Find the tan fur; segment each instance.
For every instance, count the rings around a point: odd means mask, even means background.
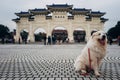
[[[100,76],[99,70],[98,70],[101,63],[101,60],[105,57],[106,53],[107,38],[106,40],[106,37],[103,43],[102,41],[100,44],[99,39],[101,40],[103,36],[104,35],[106,34],[102,31],[98,31],[94,33],[93,34],[90,38],[88,42],[84,48],[81,53],[77,58],[74,65],[76,71],[81,71],[83,74],[88,72],[86,72],[86,66],[89,67],[90,66],[88,54],[88,48],[90,48],[91,67],[93,69],[96,76]]]

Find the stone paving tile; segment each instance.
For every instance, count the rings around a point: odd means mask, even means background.
[[[27,80],[27,78],[21,78],[21,80]]]
[[[47,80],[49,78],[41,78],[41,80]]]
[[[55,80],[62,80],[62,78],[55,78]]]
[[[5,80],[7,78],[1,78],[0,80]]]
[[[36,78],[33,80],[40,80],[42,78]]]
[[[78,73],[74,71],[74,67],[73,66],[75,58],[79,55],[81,50],[83,49],[84,45],[53,45],[49,46],[39,45],[0,45],[0,80],[120,80],[120,56],[119,52],[120,52],[119,46],[114,45],[110,46],[108,46],[107,53],[108,53],[104,60],[103,61],[102,65],[100,68],[102,75],[98,78],[91,74],[86,76],[81,75]]]
[[[83,78],[77,78],[77,80],[83,80]]]
[[[48,78],[48,80],[56,80],[53,78]]]

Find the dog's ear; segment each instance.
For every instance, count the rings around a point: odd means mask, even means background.
[[[98,32],[94,30],[92,32],[91,30],[91,35],[92,37],[93,33]]]
[[[94,30],[90,32],[92,33],[91,34],[92,38],[96,35],[94,33],[98,31]]]

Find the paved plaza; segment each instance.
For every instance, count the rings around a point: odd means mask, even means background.
[[[47,45],[31,44],[23,45],[25,44],[17,45],[18,44],[13,45],[9,44],[11,45],[0,45],[0,80],[120,80],[120,46],[116,45],[108,45],[107,52],[107,54],[104,60],[103,61],[102,65],[100,68],[102,75],[99,77],[98,78],[91,74],[86,76],[81,75],[75,71],[73,66],[75,58],[79,55],[81,50],[82,50],[85,45],[83,44],[78,44],[60,45]]]

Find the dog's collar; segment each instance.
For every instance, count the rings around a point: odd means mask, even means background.
[[[90,52],[90,48],[88,48],[88,54],[89,66],[90,70],[91,68],[91,57]]]

